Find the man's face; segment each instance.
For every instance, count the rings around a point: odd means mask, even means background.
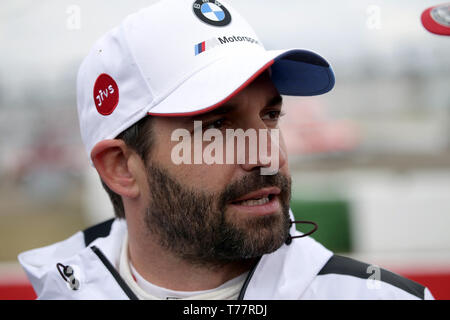
[[[261,162],[254,163],[200,164],[175,164],[172,160],[172,150],[178,142],[170,140],[175,129],[187,129],[192,137],[192,149],[194,153],[194,120],[202,121],[203,129],[214,128],[222,131],[226,145],[225,129],[241,129],[245,130],[276,129],[281,111],[281,98],[266,72],[218,109],[196,117],[159,117],[154,119],[153,125],[154,143],[147,162],[147,179],[143,194],[148,194],[148,208],[145,215],[145,222],[151,235],[156,236],[161,246],[181,258],[196,264],[220,264],[243,259],[257,257],[275,250],[281,246],[288,236],[289,226],[290,177],[287,163],[285,146],[281,134],[279,144],[268,139],[267,149],[273,152],[273,148],[279,148],[279,169],[276,175],[261,175]],[[245,152],[248,161],[249,147],[244,150],[235,150],[235,152]],[[211,142],[201,142],[203,148]]]

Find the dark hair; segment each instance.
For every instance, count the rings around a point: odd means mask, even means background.
[[[147,158],[153,143],[152,126],[152,117],[147,116],[142,119],[118,135],[115,139],[120,139],[124,141],[126,145],[135,151],[143,160],[146,165],[147,163]],[[108,194],[112,203],[116,218],[125,218],[125,214],[122,197],[111,190],[101,178],[100,178],[104,189]]]

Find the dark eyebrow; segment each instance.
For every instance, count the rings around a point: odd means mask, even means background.
[[[215,109],[210,111],[206,113],[198,115],[193,117],[192,120],[199,120],[203,118],[215,115],[221,115],[229,113],[237,109],[238,107],[237,105],[231,104],[225,104]],[[264,108],[268,108],[281,104],[283,99],[281,95],[276,95],[270,99],[264,107]]]
[[[237,105],[225,104],[221,106],[208,112],[194,116],[189,118],[191,120],[189,121],[194,121],[199,120],[210,117],[216,115],[222,115],[231,112],[237,108]]]
[[[266,108],[272,107],[278,105],[282,103],[283,99],[281,95],[277,95],[270,99],[265,107]]]
[[[225,114],[233,111],[237,109],[239,107],[236,105],[229,104],[225,104],[220,107],[208,113],[209,114],[215,114],[213,115],[220,114]],[[278,94],[270,99],[268,101],[264,108],[268,108],[281,104],[283,100],[282,96]]]
[[[216,115],[220,115],[228,113],[233,111],[237,109],[237,106],[235,105],[230,104],[226,104],[221,106],[216,109],[215,109],[208,113],[209,114]]]

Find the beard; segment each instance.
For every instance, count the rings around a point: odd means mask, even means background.
[[[158,240],[160,246],[183,260],[196,265],[214,267],[245,259],[255,258],[274,251],[280,247],[287,239],[290,227],[289,206],[291,191],[291,178],[279,173],[275,175],[260,175],[259,170],[255,170],[241,179],[230,184],[221,193],[209,193],[181,184],[164,169],[152,163],[147,167],[148,181],[150,193],[150,203],[145,215],[145,223],[150,234]],[[245,217],[239,216],[232,220],[227,212],[227,205],[234,200],[256,190],[274,185],[282,191],[277,195],[281,205],[281,212],[263,216],[251,217]]]

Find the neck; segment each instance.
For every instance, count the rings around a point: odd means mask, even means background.
[[[136,270],[141,276],[152,284],[172,290],[181,291],[197,291],[213,289],[251,269],[256,264],[256,259],[246,259],[225,263],[219,265],[192,263],[176,256],[159,246],[157,239],[153,239],[146,233],[135,230],[129,223],[128,228],[129,240],[128,238],[130,260]]]

